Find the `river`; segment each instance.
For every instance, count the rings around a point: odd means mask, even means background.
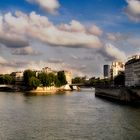
[[[89,90],[80,92],[75,91],[73,92],[68,92],[64,94],[59,94],[43,96],[27,96],[21,93],[14,93],[0,92],[0,140],[140,140],[140,105],[136,105],[132,106],[115,103],[102,99],[95,97],[94,92]]]

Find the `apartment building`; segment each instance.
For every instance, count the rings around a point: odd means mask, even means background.
[[[135,55],[130,58],[129,59],[126,63],[125,66],[125,86],[140,86],[140,55]]]

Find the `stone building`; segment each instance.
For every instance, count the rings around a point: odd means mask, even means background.
[[[112,79],[120,73],[124,71],[125,69],[124,63],[119,61],[116,61],[112,62],[112,63],[110,71],[110,74]]]
[[[140,55],[136,55],[134,56],[133,56],[130,58],[129,59],[126,63],[125,66],[125,86],[140,86]]]
[[[72,84],[72,73],[69,71],[64,71],[64,73],[66,77],[67,84]]]
[[[10,75],[14,77],[15,79],[16,84],[18,85],[22,84],[23,80],[23,73],[25,72],[21,71],[16,71],[18,72],[12,72]]]

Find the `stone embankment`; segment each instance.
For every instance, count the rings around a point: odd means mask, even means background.
[[[97,96],[105,98],[117,100],[123,102],[127,102],[140,101],[140,89],[133,89],[121,87],[119,88],[104,88],[100,87],[102,88],[95,88],[95,96]]]
[[[72,91],[72,89],[68,84],[60,87],[50,86],[52,87],[37,87],[37,89],[28,91],[30,93],[43,94],[43,95],[46,94],[51,93],[51,94],[61,91]]]

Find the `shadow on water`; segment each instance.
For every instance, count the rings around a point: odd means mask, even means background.
[[[110,98],[104,98],[106,97],[102,98],[97,96],[94,97],[97,98],[99,100],[101,100],[105,102],[106,103],[108,103],[114,105],[124,106],[128,106],[136,108],[140,108],[140,101],[132,102],[126,102],[117,100]]]

